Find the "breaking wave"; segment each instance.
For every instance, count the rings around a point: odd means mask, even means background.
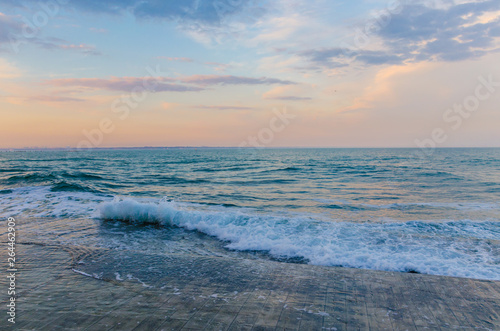
[[[108,201],[99,206],[100,217],[105,220],[119,220],[138,225],[151,224],[167,227],[174,226],[207,234],[225,242],[228,249],[241,250],[265,251],[277,258],[301,258],[315,265],[336,266],[406,272],[415,272],[439,275],[500,280],[500,227],[498,222],[478,221],[455,221],[431,222],[421,221],[362,223],[325,221],[303,216],[289,217],[255,214],[229,208],[210,209],[200,205],[171,202],[141,202],[131,199]]]

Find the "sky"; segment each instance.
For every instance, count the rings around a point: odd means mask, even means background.
[[[3,0],[0,4],[0,148],[61,147],[219,146],[274,147],[500,147],[500,0],[444,0],[400,1],[359,0],[345,1],[323,0],[109,0]]]

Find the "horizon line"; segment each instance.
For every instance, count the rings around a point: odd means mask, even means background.
[[[410,147],[380,147],[368,146],[364,147],[334,146],[275,146],[253,147],[248,146],[244,147],[234,146],[116,146],[112,147],[98,147],[88,148],[66,147],[19,147],[15,148],[8,147],[0,148],[0,151],[14,151],[37,150],[55,150],[78,151],[108,150],[113,149],[119,150],[120,149],[199,149],[258,149],[256,150],[271,149],[416,149],[420,150],[437,149],[463,149],[500,148],[500,146],[459,146],[437,147],[427,147],[423,148],[414,146]]]

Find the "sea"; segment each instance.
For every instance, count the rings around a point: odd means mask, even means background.
[[[500,148],[447,148],[427,150],[410,149],[242,148],[139,148],[135,149],[51,150],[0,151],[0,234],[5,240],[7,232],[7,219],[12,216],[16,221],[18,242],[103,249],[119,252],[138,252],[160,256],[183,254],[194,256],[215,256],[252,260],[260,259],[291,263],[417,273],[494,280],[500,280]]]

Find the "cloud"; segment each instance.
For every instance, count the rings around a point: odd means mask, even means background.
[[[267,22],[261,23],[263,29],[258,35],[251,40],[250,44],[267,43],[275,43],[276,41],[289,40],[291,36],[295,33],[301,28],[308,24],[306,18],[296,13],[280,17],[274,17],[270,18]]]
[[[345,55],[350,54],[348,50],[337,47],[332,48],[312,49],[306,51],[300,52],[299,55],[306,57],[312,62],[320,64],[325,65],[333,59],[338,58],[344,57]]]
[[[382,51],[361,50],[355,51],[338,47],[332,48],[314,49],[301,52],[300,55],[308,59],[311,65],[304,67],[314,70],[322,68],[333,69],[345,67],[349,65],[349,63],[355,60],[368,65],[393,64],[400,64],[405,59],[400,55]]]
[[[145,88],[150,85],[152,89],[150,92],[188,92],[205,90],[202,88],[193,86],[189,86],[168,82],[173,80],[171,78],[163,77],[154,78],[155,83],[150,81],[154,80],[150,77],[113,77],[109,79],[91,78],[52,79],[45,83],[49,85],[63,87],[75,86],[93,89],[101,89],[113,91],[117,91],[132,92],[137,89]]]
[[[494,39],[500,27],[500,16],[496,15],[491,20],[483,21],[478,19],[488,13],[500,10],[500,1],[484,1],[482,2],[472,2],[455,5],[447,8],[430,8],[420,4],[404,6],[402,12],[393,16],[388,24],[380,30],[379,34],[394,53],[402,53],[406,60],[417,61],[429,59],[445,61],[454,61],[477,58],[487,53],[496,47]]]
[[[408,77],[427,74],[436,68],[437,64],[428,62],[422,62],[405,65],[397,65],[385,67],[378,71],[373,81],[365,87],[361,94],[357,94],[349,106],[338,109],[337,112],[342,113],[354,112],[377,108],[382,104],[388,108],[394,100],[403,99],[396,91],[406,89],[410,79]],[[424,84],[420,83],[421,89],[429,88]],[[351,88],[359,89],[358,83]],[[412,82],[412,85],[416,85],[417,82]]]
[[[289,96],[278,96],[280,97],[276,97],[266,98],[269,99],[277,100],[290,101],[303,101],[312,100],[312,98],[308,97]]]
[[[4,14],[0,12],[0,46],[5,49],[6,45],[11,50],[12,43],[15,41],[16,35],[20,35],[22,31],[22,24],[11,17]]]
[[[444,6],[429,6],[424,3],[413,3],[402,6],[400,12],[391,14],[385,23],[378,22],[366,24],[365,29],[353,29],[357,33],[350,36],[350,42],[343,42],[342,46],[308,49],[297,53],[309,63],[300,69],[316,70],[342,68],[354,62],[367,66],[380,65],[396,65],[409,62],[432,61],[445,61],[450,62],[478,58],[488,53],[499,51],[496,39],[500,34],[500,1],[489,0],[480,2],[470,2],[458,4],[448,4]],[[376,46],[378,49],[369,49]]]
[[[90,12],[117,15],[122,15],[129,12],[138,18],[147,19],[160,19],[174,21],[196,22],[215,26],[220,24],[229,17],[239,15],[243,12],[247,12],[246,15],[255,15],[260,16],[265,12],[264,6],[267,1],[243,0],[216,0],[212,1],[196,0],[169,1],[159,0],[151,0],[147,1],[139,0],[111,0],[107,1],[95,0],[72,0],[66,5]],[[39,0],[26,0],[22,1],[6,1],[6,4],[18,7],[37,4]]]
[[[256,109],[252,107],[238,106],[209,106],[200,105],[192,107],[195,108],[200,109],[215,110],[252,110]]]
[[[369,65],[392,64],[399,64],[405,59],[401,55],[395,54],[391,54],[386,52],[380,51],[364,51],[357,54],[354,58],[356,60],[364,63]]]
[[[233,65],[216,62],[205,62],[204,64],[208,66],[210,66],[216,71],[223,72],[233,67]]]
[[[203,85],[266,85],[279,84],[284,85],[297,84],[294,82],[290,81],[264,77],[256,78],[238,76],[224,75],[195,75],[182,78],[181,81],[188,83]]]
[[[38,40],[34,42],[41,47],[48,50],[71,50],[80,52],[86,55],[102,55],[102,53],[97,50],[95,46],[84,44],[80,44],[78,45],[66,43],[65,41],[59,42],[54,42],[48,41]]]
[[[59,102],[82,102],[85,100],[76,98],[69,97],[51,96],[44,95],[40,96],[36,96],[27,98],[31,101],[50,102],[48,103]]]
[[[211,44],[220,42],[224,39],[231,38],[245,34],[250,26],[258,22],[262,17],[266,15],[275,4],[268,0],[186,0],[173,1],[169,0],[111,0],[107,1],[95,0],[72,0],[63,6],[74,8],[78,10],[92,13],[114,15],[133,15],[136,19],[174,22],[182,30],[198,42]],[[11,6],[38,9],[39,0],[30,0],[16,1],[10,0],[3,3]]]
[[[248,0],[230,1],[231,0],[208,1],[193,0],[173,1],[168,1],[154,0],[146,2],[142,1],[137,1],[137,5],[134,10],[134,14],[138,17],[145,18],[161,18],[171,20],[185,20],[201,22],[206,24],[217,25],[227,16],[234,15],[245,9],[252,1]]]
[[[114,91],[132,92],[140,88],[146,88],[151,85],[151,92],[189,92],[206,90],[205,86],[212,85],[259,85],[282,84],[295,84],[295,83],[272,78],[256,78],[236,76],[200,75],[192,75],[194,76],[178,77],[174,78],[168,77],[113,77],[105,79],[103,78],[68,78],[47,80],[44,84],[61,87],[80,87],[92,89],[100,89]]]
[[[308,86],[288,85],[286,86],[278,86],[266,92],[262,95],[263,99],[271,100],[292,101],[302,101],[313,100],[310,97],[300,96],[301,95],[307,94]]]
[[[0,13],[0,45],[1,49],[17,53],[22,45],[28,43],[49,50],[68,50],[81,52],[86,55],[102,55],[94,46],[85,44],[72,44],[65,40],[58,38],[40,38],[37,34],[26,28],[24,24],[17,20],[18,16],[10,16]],[[31,33],[27,33],[28,30]]]

